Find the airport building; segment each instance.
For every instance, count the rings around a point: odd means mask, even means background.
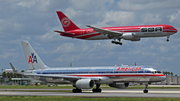
[[[166,80],[162,82],[156,84],[160,84],[171,85],[179,85],[180,83],[180,76],[166,75]]]
[[[27,77],[23,75],[18,73],[18,70],[17,72],[13,72],[13,70],[11,69],[6,69],[2,72],[0,72],[0,85],[27,85],[32,84],[41,83],[41,81],[32,79]]]

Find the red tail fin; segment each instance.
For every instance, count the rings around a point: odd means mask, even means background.
[[[63,27],[64,31],[68,31],[77,29],[81,29],[75,25],[65,14],[60,11],[57,11],[57,14]]]

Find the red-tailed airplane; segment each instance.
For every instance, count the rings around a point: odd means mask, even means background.
[[[140,41],[141,38],[152,37],[162,37],[167,36],[167,41],[169,41],[170,34],[171,35],[172,35],[178,32],[178,30],[172,26],[170,25],[160,24],[162,25],[145,25],[131,26],[127,26],[109,27],[102,27],[100,28],[88,25],[85,26],[89,27],[91,28],[80,28],[75,25],[67,16],[60,11],[57,11],[57,14],[63,27],[64,31],[58,31],[56,30],[54,31],[60,33],[61,36],[63,36],[75,38],[89,40],[100,40],[109,39],[113,39],[112,43],[122,45],[121,40],[121,39],[133,41]],[[117,40],[119,41],[116,41]]]

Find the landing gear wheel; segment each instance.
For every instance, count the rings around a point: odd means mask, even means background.
[[[93,91],[92,89],[93,93],[101,93],[102,90],[100,89],[93,89]]]
[[[167,37],[167,42],[169,42],[169,38],[170,36]]]
[[[116,41],[112,41],[112,43],[116,43]]]
[[[142,92],[147,93],[148,93],[148,90],[145,90]]]
[[[115,44],[119,44],[119,42],[115,42]]]
[[[74,93],[81,93],[83,91],[80,89],[76,89],[78,88],[74,89],[71,91]]]
[[[120,39],[118,43],[118,41],[111,41],[111,43],[116,44],[122,45],[122,42],[121,44]]]
[[[148,89],[147,91],[148,87],[148,83],[146,84],[145,85],[145,89],[143,91],[144,93],[148,93]]]
[[[96,84],[96,89],[92,89],[93,93],[101,93],[102,90],[100,88],[99,90],[100,84]]]

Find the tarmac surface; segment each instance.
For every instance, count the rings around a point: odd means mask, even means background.
[[[149,92],[147,93],[143,93],[143,89],[103,89],[101,93],[94,93],[90,90],[83,90],[82,93],[74,93],[70,92],[71,90],[71,89],[0,89],[0,96],[61,96],[82,97],[140,97],[157,98],[180,98],[180,89],[149,89]],[[65,91],[67,90],[68,92]],[[59,91],[61,92],[58,92]]]

